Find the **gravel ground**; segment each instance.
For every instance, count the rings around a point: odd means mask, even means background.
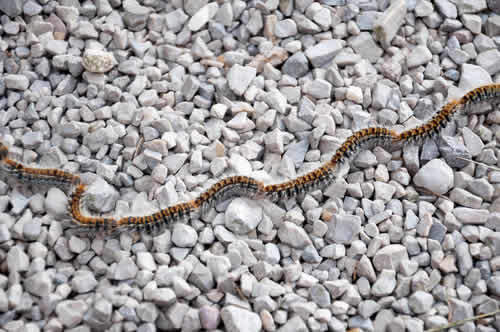
[[[123,216],[148,213],[194,197],[218,179],[231,174],[249,175],[269,183],[295,177],[322,164],[352,131],[378,124],[401,131],[428,119],[444,102],[480,85],[500,80],[500,2],[496,0],[395,0],[389,8],[390,0],[270,0],[266,1],[150,0],[37,0],[0,0],[0,136],[15,159],[40,167],[56,167],[79,174],[90,184],[88,207],[95,214]],[[177,224],[158,237],[123,234],[115,239],[74,236],[61,224],[68,198],[60,189],[21,186],[7,179],[0,181],[0,331],[154,331],[158,330],[295,331],[421,331],[498,309],[500,294],[500,111],[488,105],[479,105],[470,115],[458,117],[437,140],[391,152],[378,148],[363,152],[338,170],[338,180],[328,188],[278,205],[239,198],[220,204],[202,219]],[[500,315],[464,324],[453,332],[491,332],[500,330]]]

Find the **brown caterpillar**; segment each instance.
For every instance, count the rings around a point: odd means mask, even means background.
[[[500,84],[489,84],[472,90],[458,100],[454,100],[447,104],[425,124],[405,131],[398,135],[392,130],[386,128],[372,127],[360,130],[348,137],[336,151],[330,160],[318,168],[295,179],[278,184],[264,186],[264,184],[250,177],[242,176],[232,176],[219,181],[193,200],[163,209],[153,214],[144,216],[132,216],[121,218],[85,216],[81,211],[81,207],[86,186],[80,183],[80,178],[68,172],[52,169],[40,169],[28,167],[8,158],[8,148],[0,142],[0,170],[24,182],[75,187],[71,197],[69,211],[77,228],[93,232],[103,232],[107,234],[117,234],[123,230],[144,231],[153,234],[157,234],[163,230],[171,223],[201,215],[205,213],[218,203],[236,196],[245,196],[251,198],[259,198],[263,197],[276,201],[283,199],[288,199],[312,190],[322,188],[331,183],[334,177],[333,172],[338,165],[345,162],[359,150],[373,147],[378,145],[383,146],[405,144],[433,137],[450,122],[454,114],[475,104],[494,99],[500,98]]]
[[[453,116],[459,111],[461,104],[460,100],[453,100],[442,107],[440,111],[436,114],[427,122],[415,128],[407,130],[399,134],[396,140],[405,144],[414,142],[418,142],[424,140],[428,138],[432,138],[439,133],[441,129],[446,127],[447,124],[451,121]]]
[[[3,171],[19,181],[24,183],[28,183],[36,185],[51,186],[55,186],[60,187],[64,190],[80,183],[80,177],[68,172],[56,169],[42,169],[27,167],[9,158],[6,158],[2,160],[3,165],[1,167]]]
[[[334,178],[333,171],[337,165],[344,162],[355,154],[359,150],[378,145],[385,145],[398,137],[394,131],[385,128],[375,127],[370,127],[356,132],[345,140],[330,160],[320,167],[304,175],[300,176],[293,180],[279,184],[269,185],[264,187],[264,191],[269,199],[273,201],[284,199],[289,199],[295,196],[303,194],[306,192],[326,187],[333,182]]]
[[[131,230],[141,231],[145,231],[150,234],[158,234],[164,230],[168,224],[191,218],[196,214],[204,214],[217,203],[231,198],[235,196],[245,196],[253,198],[260,192],[262,192],[263,184],[249,177],[243,176],[231,176],[216,183],[203,193],[196,199],[185,203],[181,203],[161,210],[151,215],[145,216],[131,216],[122,218],[118,222],[118,227],[124,227]]]
[[[3,145],[5,144],[0,143],[0,162],[4,162],[4,160],[6,160],[8,156],[9,151],[8,150],[7,146]]]
[[[500,98],[500,83],[494,83],[492,84],[484,85],[474,89],[466,93],[458,102],[466,108],[467,108],[474,104],[476,104],[487,101],[492,99],[496,99]]]
[[[81,209],[81,202],[84,194],[86,190],[86,186],[83,184],[78,184],[75,188],[71,196],[70,206],[69,208],[72,218],[72,220],[77,228],[80,230],[91,230],[92,232],[103,233],[107,235],[113,234],[116,232],[118,224],[115,218],[107,217],[100,217],[86,216],[82,214]]]
[[[28,167],[12,159],[8,158],[8,148],[4,145],[0,143],[0,170],[21,182],[37,185],[52,186],[67,188],[73,185],[79,184],[80,180],[79,176],[71,174],[71,173],[57,169],[44,169]]]

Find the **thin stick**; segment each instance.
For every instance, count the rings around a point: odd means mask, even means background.
[[[132,160],[136,158],[135,157],[138,155],[140,149],[142,148],[142,144],[144,143],[144,138],[141,136],[136,146],[136,148],[132,157]]]
[[[447,330],[447,329],[455,327],[460,326],[466,323],[466,322],[473,321],[485,318],[496,315],[496,314],[500,313],[500,309],[498,309],[492,312],[479,315],[475,316],[462,320],[453,322],[447,325],[436,328],[429,329],[424,332],[438,332]]]
[[[500,169],[494,166],[489,165],[479,162],[469,159],[457,156],[456,158],[459,159],[466,161],[468,161],[476,164],[481,165],[488,168],[498,171],[500,171]]]

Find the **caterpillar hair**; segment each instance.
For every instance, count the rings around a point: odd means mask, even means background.
[[[494,83],[475,88],[457,100],[453,100],[445,105],[426,123],[398,134],[390,129],[379,127],[372,127],[356,131],[344,141],[329,160],[318,168],[294,179],[282,183],[267,185],[248,176],[230,176],[215,183],[193,200],[168,207],[150,215],[140,216],[131,216],[120,218],[87,216],[82,211],[85,201],[86,186],[81,183],[79,176],[57,169],[42,169],[29,167],[9,158],[9,150],[5,144],[0,143],[0,175],[6,175],[24,182],[36,185],[52,185],[73,189],[68,211],[71,216],[72,226],[89,234],[102,233],[113,236],[127,230],[132,231],[145,232],[155,235],[167,228],[170,224],[203,215],[218,203],[237,196],[242,196],[255,199],[263,197],[276,201],[300,196],[307,192],[323,188],[333,182],[335,170],[340,164],[344,163],[361,150],[378,146],[389,147],[421,141],[436,136],[452,119],[458,112],[485,101],[494,102],[500,100],[500,83]]]
[[[346,139],[342,145],[337,150],[331,159],[319,168],[297,178],[280,184],[270,185],[264,187],[265,196],[274,202],[283,199],[289,199],[297,195],[300,195],[306,192],[326,187],[333,182],[334,178],[333,172],[338,164],[344,162],[355,154],[360,150],[379,145],[384,146],[393,141],[398,137],[396,133],[390,129],[379,127],[370,127],[356,132]]]
[[[71,197],[70,211],[75,228],[76,228],[82,231],[91,231],[94,233],[103,233],[106,235],[113,235],[117,230],[118,224],[115,218],[107,217],[102,217],[86,216],[82,214],[81,209],[81,201],[84,194],[86,190],[86,186],[82,184],[77,185],[72,194]]]
[[[494,83],[492,84],[484,85],[474,89],[466,93],[458,102],[467,109],[472,105],[480,103],[487,101],[496,100],[500,100],[500,83]]]
[[[145,232],[152,235],[157,235],[167,228],[169,224],[190,218],[195,209],[193,201],[189,202],[181,203],[161,210],[151,215],[143,216],[132,216],[121,218],[117,223],[118,230],[126,229],[132,231]]]
[[[46,186],[55,186],[65,190],[80,183],[80,177],[67,172],[56,169],[43,169],[27,167],[11,159],[7,158],[3,160],[2,170],[14,178],[23,183]]]
[[[461,105],[460,100],[452,100],[441,108],[442,109],[427,122],[415,128],[407,130],[399,134],[397,141],[402,143],[407,144],[415,142],[420,142],[428,138],[432,138],[439,133],[441,129],[446,127],[448,123],[452,120],[453,116],[457,113]]]
[[[0,162],[4,162],[4,160],[6,160],[8,156],[9,151],[8,150],[7,146],[3,145],[5,144],[0,143]]]
[[[263,190],[264,184],[250,177],[244,176],[232,176],[227,178],[226,178],[219,181],[213,185],[196,199],[193,202],[195,208],[200,209],[200,214],[203,215],[217,204],[236,196],[243,196],[251,198],[255,198]]]

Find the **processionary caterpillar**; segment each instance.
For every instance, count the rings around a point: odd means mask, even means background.
[[[464,108],[468,108],[472,105],[480,103],[494,99],[500,99],[500,83],[494,83],[492,84],[484,85],[474,89],[465,94],[459,101],[459,104],[463,106]]]
[[[83,184],[78,184],[75,188],[71,195],[71,199],[69,209],[73,221],[76,227],[81,230],[89,230],[93,232],[101,232],[107,235],[116,233],[118,224],[115,218],[107,217],[102,217],[86,216],[82,214],[81,209],[81,202],[84,194],[86,190],[86,186]]]
[[[300,176],[293,180],[279,184],[269,185],[264,187],[264,191],[269,199],[273,201],[288,199],[306,192],[323,188],[332,183],[334,179],[334,171],[337,165],[344,162],[358,151],[373,146],[381,145],[383,146],[397,138],[397,134],[393,131],[385,128],[377,127],[371,127],[356,132],[345,140],[330,160],[320,167],[304,175]]]
[[[102,232],[106,234],[117,234],[125,230],[138,231],[145,231],[152,234],[157,234],[162,231],[171,223],[205,214],[209,210],[218,203],[236,196],[245,196],[251,198],[267,198],[273,201],[292,198],[310,191],[322,188],[332,183],[335,169],[338,165],[345,162],[354,154],[360,150],[377,146],[384,146],[410,143],[433,137],[452,120],[453,115],[460,110],[468,108],[475,104],[500,98],[500,84],[489,84],[475,89],[467,93],[461,98],[448,103],[426,123],[398,134],[388,128],[372,127],[360,130],[348,137],[335,152],[331,159],[318,168],[306,174],[282,183],[264,186],[262,182],[246,176],[233,176],[220,180],[193,200],[163,209],[153,214],[144,216],[131,216],[118,219],[111,217],[97,217],[84,215],[81,210],[83,196],[86,190],[86,186],[80,183],[80,178],[70,173],[56,169],[40,169],[28,167],[8,158],[8,148],[0,142],[0,171],[26,182],[41,183],[74,187],[71,198],[69,210],[76,227],[93,232]]]
[[[54,186],[67,188],[80,183],[80,177],[69,172],[51,168],[47,169],[28,167],[12,159],[8,158],[8,148],[4,145],[0,143],[0,172],[3,172],[21,182],[39,185]]]
[[[401,133],[396,141],[406,144],[416,142],[420,142],[428,138],[434,138],[439,133],[441,129],[445,128],[455,115],[462,110],[470,109],[471,106],[496,99],[500,99],[500,84],[495,83],[482,86],[467,92],[464,96],[457,100],[453,100],[443,106],[440,111],[436,114],[427,122],[415,128],[407,130]]]

